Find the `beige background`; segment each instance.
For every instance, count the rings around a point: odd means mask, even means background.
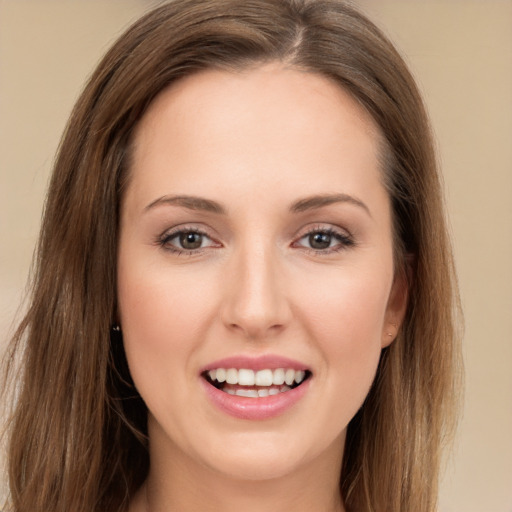
[[[402,49],[418,79],[430,109],[445,174],[446,188],[466,319],[465,353],[467,386],[465,411],[453,457],[448,464],[441,495],[441,512],[512,512],[512,1],[464,1],[460,0],[422,1],[365,0],[360,3]],[[109,45],[125,26],[154,2],[129,0],[0,0],[0,346],[4,344],[23,292],[38,227],[51,163],[66,119],[88,73]]]

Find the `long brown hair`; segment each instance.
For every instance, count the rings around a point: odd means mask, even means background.
[[[331,78],[347,91],[370,113],[382,134],[382,172],[393,206],[396,269],[409,277],[409,303],[405,321],[394,344],[383,350],[375,382],[365,403],[348,427],[340,487],[346,509],[352,512],[433,512],[436,505],[440,447],[453,424],[459,360],[457,328],[457,291],[433,144],[426,114],[417,87],[401,57],[379,29],[346,2],[333,0],[176,0],[151,11],[125,32],[101,61],[74,108],[61,143],[49,189],[37,254],[30,307],[12,342],[8,358],[12,376],[15,358],[22,358],[15,410],[9,423],[9,463],[10,506],[14,512],[125,511],[132,496],[147,476],[149,463],[146,442],[146,408],[133,386],[126,366],[121,336],[111,328],[116,318],[116,270],[119,206],[129,174],[131,133],[152,100],[173,81],[207,68],[238,69],[274,60]]]

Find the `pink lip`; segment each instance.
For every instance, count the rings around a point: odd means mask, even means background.
[[[211,385],[206,379],[201,376],[200,380],[208,397],[215,406],[225,413],[240,419],[251,420],[265,420],[279,416],[295,405],[308,391],[311,378],[295,388],[275,395],[255,398],[242,397],[235,395],[231,395]],[[205,366],[200,371],[200,375],[212,369],[225,368],[250,369],[254,371],[265,369],[290,368],[296,370],[309,370],[308,366],[298,361],[286,357],[274,355],[264,355],[256,357],[241,355],[217,360]]]
[[[235,356],[218,360],[207,365],[200,370],[200,373],[213,369],[222,368],[252,369],[254,371],[266,369],[290,368],[296,370],[308,370],[307,366],[300,362],[286,357],[269,354],[256,357],[241,356]]]
[[[298,402],[305,394],[309,387],[310,379],[308,379],[299,386],[288,391],[271,396],[254,398],[242,397],[235,395],[231,395],[220,390],[210,384],[202,377],[200,380],[208,397],[213,403],[217,407],[222,411],[230,415],[240,419],[251,420],[264,420],[273,418],[282,414]]]

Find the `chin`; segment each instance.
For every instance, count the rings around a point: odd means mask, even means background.
[[[263,454],[254,452],[243,454],[238,453],[221,461],[218,461],[210,467],[218,474],[231,479],[251,482],[273,480],[278,480],[295,473],[307,463],[295,457],[284,457],[281,451],[275,450],[274,454]]]
[[[341,460],[345,436],[344,432],[329,443],[326,436],[322,438],[310,439],[298,437],[288,434],[277,435],[273,433],[260,433],[256,436],[241,435],[239,439],[232,439],[227,448],[220,443],[217,450],[210,454],[207,461],[203,453],[202,460],[216,473],[235,480],[246,481],[262,481],[283,479],[290,475],[309,470],[316,466],[315,461],[324,460],[325,453],[328,451],[332,453],[333,458]]]

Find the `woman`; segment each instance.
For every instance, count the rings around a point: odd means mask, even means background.
[[[12,357],[23,352],[23,375],[10,427],[9,468],[12,508],[16,511],[115,511],[280,509],[340,511],[435,511],[440,445],[452,425],[454,388],[458,356],[455,324],[456,288],[431,135],[415,83],[392,45],[369,21],[343,1],[177,0],[150,12],[125,33],[103,59],[77,103],[64,136],[50,186],[42,230],[31,306],[13,342]]]

